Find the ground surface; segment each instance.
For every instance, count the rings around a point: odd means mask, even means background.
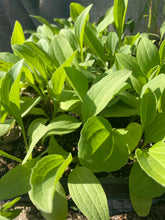
[[[153,206],[148,216],[144,218],[140,217],[135,213],[133,212],[129,213],[125,213],[118,215],[112,216],[111,215],[110,220],[165,220],[165,204],[158,204],[160,205]],[[25,203],[20,204],[14,207],[18,209],[22,209],[22,210],[21,214],[14,220],[44,220],[44,219],[41,214],[33,205]],[[83,215],[78,212],[76,212],[72,210],[71,209],[68,213],[67,220],[88,220]]]

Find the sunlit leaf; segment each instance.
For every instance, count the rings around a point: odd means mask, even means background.
[[[60,115],[56,117],[47,125],[47,131],[46,136],[53,135],[57,135],[70,133],[74,131],[78,128],[80,127],[81,123],[82,122],[80,122],[74,117],[70,115]]]
[[[165,188],[156,182],[143,171],[137,162],[133,164],[129,178],[129,188],[131,201],[134,209],[139,216],[143,216],[144,217],[148,215],[149,214],[152,203],[152,200],[154,197],[158,197],[165,192]]]
[[[79,43],[81,54],[81,58],[83,62],[83,41],[84,35],[85,25],[89,15],[89,12],[92,6],[92,4],[90,5],[84,9],[81,13],[77,18],[75,22],[75,36],[77,40],[77,42]]]
[[[15,23],[15,24],[11,39],[11,45],[19,44],[23,44],[25,42],[25,38],[22,26],[21,25],[17,20]]]
[[[62,185],[58,182],[56,186],[56,188],[53,200],[53,211],[52,209],[51,213],[47,213],[41,210],[41,212],[43,216],[46,220],[59,219],[63,220],[67,218],[68,209],[67,208],[67,201],[66,197],[65,192]]]
[[[142,38],[137,48],[137,60],[140,67],[143,73],[147,76],[150,69],[155,66],[158,65],[159,65],[160,62],[158,50],[156,46],[148,39],[146,38]]]
[[[109,212],[108,208],[107,199],[102,187],[99,181],[98,180],[90,170],[84,167],[76,167],[71,173],[69,176],[68,185],[71,196],[73,200],[81,211],[88,219],[103,220],[108,220],[109,218]]]
[[[65,69],[67,77],[68,80],[70,84],[76,92],[79,97],[81,100],[82,102],[87,92],[88,88],[88,79],[79,71],[73,67],[69,68],[70,67],[66,67]]]
[[[154,119],[156,115],[157,107],[157,102],[155,94],[153,93],[151,89],[147,88],[141,99],[140,108],[140,116],[142,125],[144,130],[145,130],[146,127],[150,126]]]
[[[82,111],[83,121],[85,122],[91,117],[98,114],[102,110],[103,110],[108,103],[121,89],[125,87],[125,83],[128,78],[130,75],[131,71],[125,70],[120,70],[122,71],[113,72],[104,77],[104,78],[92,86],[90,90],[89,89],[85,97],[82,107]]]
[[[155,144],[155,145],[148,149],[143,151],[139,149],[136,150],[136,154],[137,160],[140,166],[146,174],[155,180],[155,181],[164,187],[165,187],[165,174],[164,176],[165,168],[165,143],[163,142],[159,142]]]
[[[126,13],[128,4],[128,0],[115,0],[114,3],[113,9],[114,21],[119,37],[120,39],[123,32],[124,25]]]
[[[113,131],[109,122],[100,116],[96,116],[89,119],[82,129],[80,139],[78,145],[78,156],[81,164],[95,172],[104,172],[102,171],[110,172],[118,169],[123,166],[126,162],[128,158],[128,149],[124,140],[122,136],[118,133]],[[116,160],[116,157],[118,157],[118,160]]]
[[[23,165],[20,165],[12,169],[0,179],[0,200],[10,199],[14,197],[19,196],[26,193],[30,190],[30,177],[32,169],[35,165],[39,158],[37,158],[29,161]]]
[[[85,36],[85,40],[84,40],[86,43],[99,58],[100,58],[104,63],[106,59],[105,56],[105,52],[103,44],[101,40],[98,36],[98,33],[95,27],[91,24],[88,22],[87,21],[85,28],[85,33],[84,31]]]
[[[132,72],[131,76],[130,77],[131,82],[134,88],[138,94],[140,94],[143,86],[147,83],[147,81],[146,77],[142,72],[137,62],[136,58],[127,54],[117,53],[116,56],[117,60],[121,66],[122,67],[124,67],[124,69],[131,70]]]
[[[165,139],[165,125],[164,127],[165,121],[165,113],[163,112],[158,114],[157,114],[154,119],[150,125],[150,126],[145,129],[145,144],[152,142],[155,143],[159,141],[164,141]]]
[[[73,21],[75,22],[77,18],[85,8],[84,6],[78,3],[72,2],[70,5],[70,15]]]
[[[23,164],[28,160],[31,155],[33,150],[35,146],[41,138],[45,135],[47,131],[47,127],[43,124],[41,124],[47,121],[46,119],[39,119],[41,120],[36,120],[30,124],[28,131],[29,137],[29,146],[27,150],[27,153],[23,161]]]
[[[63,89],[66,76],[65,70],[64,68],[66,67],[70,67],[73,60],[77,52],[76,50],[60,67],[56,70],[52,76],[51,81],[52,86],[53,90],[53,92],[55,96],[58,100],[60,100],[61,94]]]
[[[142,133],[142,126],[140,124],[134,122],[130,123],[125,129],[117,129],[117,133],[118,132],[123,135],[125,141],[128,146],[129,150],[129,153],[131,153],[137,146],[141,139]]]
[[[58,182],[65,170],[72,160],[72,157],[70,153],[67,158],[64,157],[60,155],[50,155],[46,156],[39,161],[36,165],[32,172],[31,181],[31,190],[30,195],[34,204],[37,204],[38,208],[47,213],[52,213],[53,211],[54,200],[54,196],[56,188]]]
[[[113,7],[110,7],[106,12],[102,21],[98,24],[96,28],[97,28],[98,33],[99,33],[105,30],[105,29],[108,25],[112,24],[114,20],[113,11]]]

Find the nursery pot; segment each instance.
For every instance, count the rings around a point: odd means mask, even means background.
[[[109,211],[111,216],[122,214],[125,214],[130,212],[134,212],[134,211],[129,195],[129,179],[125,177],[100,177],[99,180],[105,192],[108,202]],[[31,203],[28,194],[25,194],[17,204],[22,203],[27,204]],[[154,198],[152,204],[155,205],[159,203],[160,202],[165,202],[165,194],[160,197],[156,198]],[[67,178],[62,178],[60,181],[63,186],[67,195],[69,192],[67,184]],[[74,207],[80,212],[77,208],[72,199],[68,199],[68,207]],[[12,201],[10,200],[6,200],[4,201],[0,201],[0,206],[2,207],[4,203]]]
[[[110,216],[128,213],[130,212],[134,212],[134,210],[130,199],[129,192],[129,178],[125,177],[100,177],[102,178],[98,178],[103,188],[106,195],[108,201],[108,205],[110,214]],[[165,202],[165,194],[160,197],[156,198],[153,199],[152,204],[155,205],[159,203],[160,202]],[[67,194],[68,193],[67,180],[67,179],[65,178],[60,180]],[[71,206],[75,205],[71,199],[69,202],[69,206]]]

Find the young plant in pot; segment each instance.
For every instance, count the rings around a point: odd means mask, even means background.
[[[51,24],[41,17],[35,17],[43,23],[26,41],[20,22],[16,22],[11,39],[12,53],[0,53],[1,119],[1,137],[12,130],[15,125],[19,126],[24,140],[25,152],[20,157],[6,153],[5,149],[0,151],[1,156],[17,161],[19,165],[7,172],[0,180],[0,200],[10,199],[28,193],[31,201],[41,212],[45,219],[67,219],[67,203],[66,194],[60,181],[61,177],[68,175],[67,183],[70,195],[81,212],[89,219],[109,219],[109,210],[106,195],[97,177],[100,172],[112,173],[118,171],[130,161],[133,165],[129,177],[129,191],[132,204],[139,216],[146,216],[149,212],[153,198],[162,195],[165,191],[164,161],[165,147],[165,86],[164,82],[165,78],[164,70],[165,62],[165,41],[162,41],[159,50],[147,35],[138,33],[131,36],[125,34],[124,24],[128,1],[124,0],[115,0],[113,5],[97,25],[89,23],[89,13],[92,5],[85,7],[76,3],[70,3],[70,19],[55,19],[56,24]],[[109,25],[113,24],[116,31],[109,31]],[[41,154],[38,150],[43,149]]]

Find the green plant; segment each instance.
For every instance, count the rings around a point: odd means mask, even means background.
[[[22,209],[7,210],[17,203],[20,199],[20,197],[18,197],[12,201],[7,203],[3,205],[4,206],[0,208],[0,219],[5,220],[13,219],[17,217],[22,211]]]
[[[26,152],[21,158],[8,154],[4,150],[0,151],[1,155],[17,161],[21,164],[9,171],[0,181],[0,200],[8,199],[28,193],[32,202],[41,212],[45,219],[66,219],[67,213],[67,202],[65,192],[59,180],[69,168],[68,185],[70,195],[78,207],[88,219],[109,219],[109,211],[106,196],[100,183],[95,174],[102,172],[108,173],[118,171],[130,161],[134,164],[129,177],[130,196],[135,211],[141,216],[146,216],[149,212],[152,202],[152,198],[159,196],[165,192],[164,160],[165,148],[165,89],[164,80],[165,54],[164,50],[163,31],[160,40],[161,44],[159,50],[149,38],[151,36],[138,33],[132,36],[126,35],[124,26],[128,0],[115,0],[112,8],[108,9],[102,20],[97,24],[90,24],[89,19],[89,12],[92,5],[85,8],[81,5],[76,3],[70,3],[70,19],[55,19],[56,24],[51,24],[43,18],[34,16],[42,23],[35,32],[31,32],[31,36],[26,41],[20,23],[16,21],[11,40],[13,53],[0,53],[0,66],[1,74],[0,85],[1,90],[0,107],[1,137],[12,129],[15,124],[19,125],[23,136]],[[59,142],[59,137],[66,137],[65,134],[78,136],[78,143],[71,142],[69,150]],[[41,145],[45,150],[36,157],[34,153],[36,147]],[[121,125],[113,124],[113,118],[118,119]],[[109,25],[114,25],[115,31],[108,31]]]

